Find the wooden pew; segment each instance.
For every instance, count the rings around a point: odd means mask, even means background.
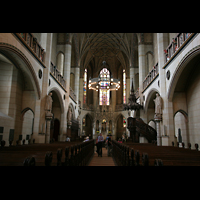
[[[121,166],[125,166],[129,163],[130,166],[155,166],[153,165],[159,166],[163,166],[161,165],[168,166],[200,166],[200,152],[199,152],[195,150],[191,150],[188,148],[182,148],[170,146],[157,146],[153,144],[147,143],[143,144],[139,143],[134,143],[128,142],[124,144],[121,144],[114,140],[113,145],[113,156],[117,164]],[[126,153],[129,148],[131,149],[128,156],[125,157]],[[134,151],[135,153],[135,158],[134,155]],[[126,160],[129,159],[129,162]]]

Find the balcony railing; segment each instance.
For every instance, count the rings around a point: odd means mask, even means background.
[[[50,71],[51,73],[54,77],[60,84],[61,85],[65,88],[65,85],[66,81],[65,80],[59,71],[55,65],[54,67],[54,65],[51,61]]]
[[[159,73],[158,67],[158,63],[156,63],[156,64],[148,74],[145,78],[143,82],[143,90],[144,90],[152,83]]]
[[[195,34],[193,33],[178,33],[174,39],[173,37],[171,44],[164,50],[165,56],[165,62],[167,63],[175,54],[183,45],[184,47],[183,43],[184,45],[185,41],[189,40],[189,38],[190,38]]]
[[[26,44],[35,55],[38,59],[39,60],[43,62],[44,62],[45,55],[45,51],[44,50],[38,42],[36,37],[34,37],[32,33],[16,33],[16,35],[24,40]]]
[[[76,95],[71,87],[70,88],[70,95],[73,100],[76,101]]]

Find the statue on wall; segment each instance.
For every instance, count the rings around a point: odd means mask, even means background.
[[[71,107],[69,107],[68,112],[68,122],[70,123],[72,119],[72,111]]]
[[[155,114],[154,118],[162,118],[162,99],[158,93],[156,93],[156,98],[153,100],[155,104]]]
[[[46,97],[46,101],[45,110],[47,114],[50,114],[52,110],[52,101],[53,103],[52,97],[52,93],[49,93]]]

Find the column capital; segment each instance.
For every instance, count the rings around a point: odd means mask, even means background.
[[[72,44],[72,34],[70,33],[66,33],[65,36],[65,44],[73,45]]]
[[[47,120],[51,120],[53,118],[53,114],[51,112],[47,111],[46,112],[45,119]]]

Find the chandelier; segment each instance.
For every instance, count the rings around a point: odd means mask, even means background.
[[[98,77],[94,78],[89,78],[89,81],[88,88],[91,89],[98,91],[100,90],[98,89],[114,90],[118,90],[120,87],[120,80],[118,79],[113,78],[112,74],[110,77],[110,73],[108,69],[107,71],[106,65],[106,61],[103,61],[104,68],[101,71]]]

